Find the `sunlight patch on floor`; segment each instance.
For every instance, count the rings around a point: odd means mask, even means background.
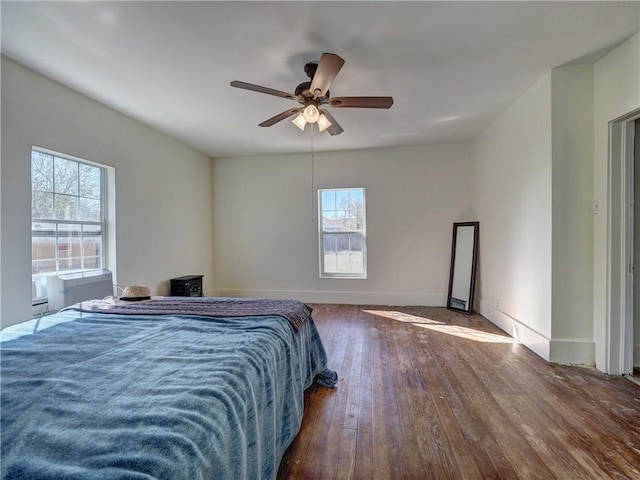
[[[470,340],[487,343],[496,343],[519,344],[519,340],[503,335],[495,334],[457,325],[450,325],[445,323],[414,315],[396,311],[376,310],[363,310],[363,312],[405,323],[411,324],[417,327],[428,329],[434,331],[451,335]]]
[[[406,323],[429,324],[444,324],[443,322],[437,321],[414,315],[397,311],[375,310],[362,310],[363,312],[371,314],[377,316],[387,318],[398,321]]]
[[[477,330],[466,327],[454,325],[438,325],[416,324],[414,325],[416,326],[467,339],[487,343],[499,343],[516,344],[520,343],[519,341],[510,337]]]

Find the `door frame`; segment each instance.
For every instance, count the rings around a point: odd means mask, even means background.
[[[640,119],[640,108],[614,120],[609,123],[608,227],[607,242],[607,286],[606,353],[606,372],[610,374],[632,374],[633,370],[633,241],[634,218],[633,214],[634,194],[634,147],[635,121]]]

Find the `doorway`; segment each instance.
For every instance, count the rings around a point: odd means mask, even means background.
[[[629,123],[629,132],[633,131],[633,145],[628,155],[628,161],[633,169],[633,235],[633,250],[631,253],[633,264],[632,272],[640,272],[640,201],[635,201],[640,198],[640,118],[634,121]],[[632,374],[636,379],[640,379],[640,282],[634,282],[632,278],[632,286],[633,290],[632,299],[633,304],[632,311],[632,319],[626,320],[632,324],[632,335],[633,341],[631,346],[632,350],[631,356],[633,363]]]
[[[640,273],[634,288],[634,270],[640,272],[640,159],[636,159],[636,139],[640,137],[636,135],[637,124],[640,123],[640,108],[609,122],[608,208],[607,263],[607,287],[608,293],[606,319],[606,339],[603,371],[610,374],[631,376],[635,364],[639,364],[640,348],[637,340],[640,336]],[[638,199],[638,207],[637,214],[634,198]],[[637,160],[638,168],[634,168]]]

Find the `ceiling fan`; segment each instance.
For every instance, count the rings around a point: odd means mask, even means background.
[[[307,123],[317,123],[320,132],[326,130],[332,135],[337,135],[343,132],[342,128],[331,114],[320,106],[327,106],[335,108],[370,108],[389,109],[393,104],[393,97],[370,96],[330,97],[329,88],[345,62],[340,56],[332,53],[323,53],[319,62],[310,62],[305,65],[305,72],[310,80],[302,83],[297,86],[293,94],[261,86],[239,81],[231,81],[230,86],[272,95],[296,101],[303,106],[289,109],[259,124],[262,127],[269,127],[298,113],[292,123],[303,131]]]

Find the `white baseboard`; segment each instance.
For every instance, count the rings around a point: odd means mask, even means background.
[[[284,299],[288,298],[295,299],[308,303],[324,303],[366,305],[391,305],[446,306],[446,294],[412,293],[377,292],[337,291],[306,291],[284,290],[224,289],[216,290],[215,296],[250,298],[273,298]]]
[[[580,365],[595,366],[595,342],[582,340],[554,340],[551,341],[551,349],[550,361],[564,365]]]
[[[595,342],[579,339],[551,339],[541,333],[536,331],[517,319],[498,309],[489,303],[476,298],[476,305],[480,306],[479,313],[489,320],[501,329],[519,341],[545,360],[551,362],[567,365],[582,365],[595,366]]]
[[[504,312],[496,308],[491,304],[480,299],[476,299],[476,305],[479,305],[479,313],[515,339],[519,341],[545,360],[550,361],[550,341],[547,337],[536,331]]]

